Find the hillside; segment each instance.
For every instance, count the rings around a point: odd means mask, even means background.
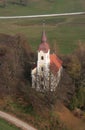
[[[38,128],[41,130],[57,130],[67,130],[67,128],[73,130],[85,130],[85,120],[80,119],[74,116],[68,108],[72,110],[77,107],[84,111],[84,117],[85,115],[85,48],[85,19],[85,15],[79,15],[77,16],[69,16],[57,17],[47,18],[25,19],[16,19],[0,20],[0,76],[1,74],[0,81],[0,109],[7,111],[19,117]],[[59,53],[63,61],[63,65],[64,69],[60,84],[55,94],[51,93],[39,94],[31,89],[31,83],[30,85],[31,80],[30,73],[31,75],[32,62],[37,59],[35,53],[40,43],[40,39],[42,30],[42,24],[44,20],[46,24],[45,29],[49,44],[50,44],[52,51]],[[5,7],[0,7],[0,16],[28,15],[41,14],[59,13],[72,12],[76,12],[85,11],[85,0],[28,0],[28,5],[24,6],[16,3],[10,3],[15,0],[10,0]],[[80,44],[80,50],[75,50]],[[62,105],[57,104],[62,101]],[[32,48],[35,52],[30,49]]]
[[[84,44],[85,42],[85,25],[84,27],[85,21],[85,15],[78,15],[78,16],[56,17],[46,18],[28,19],[16,19],[0,20],[0,33],[3,33],[12,35],[16,35],[18,33],[22,33],[20,34],[25,35],[28,41],[28,42],[31,46],[33,50],[37,50],[38,46],[40,43],[40,39],[42,31],[42,26],[43,20],[45,20],[46,26],[45,28],[48,41],[50,45],[51,46],[55,48],[54,46],[58,47],[60,53],[67,54],[73,52],[76,47],[77,47],[80,42]]]
[[[60,119],[64,122],[69,129],[74,130],[84,130],[85,128],[85,124],[84,120],[83,120],[79,118],[75,117],[71,111],[68,111],[70,110],[65,107],[65,105],[64,107],[61,103],[59,107],[58,105],[55,112],[56,113],[58,114]]]
[[[3,97],[3,95],[10,94],[10,95],[14,93],[16,96],[16,93],[19,88],[19,84],[25,79],[29,80],[30,78],[30,73],[31,69],[30,67],[30,63],[27,62],[30,61],[31,61],[32,53],[30,46],[26,45],[26,40],[23,38],[24,37],[19,35],[13,36],[2,34],[0,34],[0,76],[1,74],[0,81],[0,90],[1,94],[0,97]]]
[[[82,44],[80,44],[79,48],[72,54],[68,56],[61,56],[61,57],[63,61],[63,72],[59,86],[60,87],[57,87],[55,92],[52,92],[48,91],[44,93],[40,93],[31,88],[31,69],[35,63],[32,61],[36,61],[36,54],[32,52],[31,48],[27,42],[25,37],[21,34],[15,35],[0,34],[0,76],[1,74],[0,81],[0,109],[6,111],[15,115],[19,117],[41,130],[57,130],[65,130],[66,127],[71,128],[71,120],[73,120],[72,124],[72,128],[75,127],[75,130],[82,130],[79,128],[85,128],[85,126],[82,119],[78,119],[73,116],[71,111],[66,108],[67,107],[71,109],[72,110],[76,108],[77,107],[79,108],[85,113],[85,82],[85,46]],[[60,120],[59,121],[58,114],[60,118]],[[61,102],[62,106],[59,105]],[[58,108],[55,107],[57,106]],[[84,114],[83,115],[85,118]],[[78,122],[78,127],[77,125]]]
[[[1,20],[0,18],[0,33],[3,33],[13,35],[11,34],[15,35],[16,33],[20,33],[24,34],[27,38],[28,41],[32,48],[32,49],[36,50],[39,44],[42,30],[42,24],[44,20],[46,24],[45,30],[46,28],[47,35],[49,42],[49,43],[52,47],[56,45],[55,44],[58,46],[59,52],[65,54],[72,53],[79,43],[80,42],[84,44],[85,42],[85,25],[84,27],[85,21],[85,15],[79,15],[77,16],[69,16],[45,18],[41,18],[23,19],[15,19]],[[20,0],[15,1],[15,3],[16,4],[12,3],[14,0],[10,0],[6,1],[8,2],[5,8],[0,7],[0,16],[8,16],[25,15],[44,14],[61,13],[78,12],[85,11],[85,1],[83,0],[60,0],[28,0],[28,2],[27,6],[24,6],[16,3]]]
[[[43,1],[39,0],[28,0],[28,2],[27,6],[22,6],[18,4],[17,5],[18,1],[17,2],[15,1],[16,4],[7,3],[5,8],[0,8],[0,14],[1,16],[5,15],[3,16],[12,15],[24,15],[39,14],[54,13],[58,13],[73,12],[78,12],[85,11],[85,1],[83,0],[62,0],[64,1],[60,0],[41,0]],[[15,0],[8,0],[9,2],[13,2]],[[16,11],[15,9],[16,7]]]

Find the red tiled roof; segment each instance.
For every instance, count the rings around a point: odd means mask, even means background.
[[[54,54],[51,54],[50,57],[50,68],[54,75],[55,74],[56,74],[62,65],[62,61]],[[49,44],[47,42],[47,38],[44,30],[42,33],[41,41],[41,45],[40,43],[38,51],[44,51],[42,52],[47,53],[48,51],[49,50],[50,50]]]
[[[60,68],[62,66],[62,62],[55,54],[51,54],[50,57],[50,67],[51,71],[55,74]]]
[[[54,54],[50,54],[50,69],[53,74],[56,75],[58,71],[62,65],[62,61]],[[35,63],[34,66],[31,68],[33,69],[37,67],[37,65]]]

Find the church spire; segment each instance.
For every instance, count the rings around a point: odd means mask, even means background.
[[[41,38],[41,42],[39,46],[39,49],[37,50],[42,51],[45,53],[47,53],[50,49],[48,42],[47,44],[47,39],[45,31],[44,27],[45,29],[45,23],[43,23],[43,29]]]
[[[47,41],[47,39],[45,31],[45,23],[43,21],[43,28],[41,40],[41,43],[46,43]]]

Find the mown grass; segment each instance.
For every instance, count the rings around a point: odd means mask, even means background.
[[[0,130],[20,130],[20,129],[10,124],[4,120],[0,118]]]
[[[20,33],[26,36],[28,42],[32,47],[35,50],[37,50],[38,46],[39,45],[41,40],[42,26],[43,20],[44,20],[46,24],[45,28],[48,41],[51,46],[53,46],[53,44],[57,44],[57,45],[59,49],[60,53],[67,54],[73,52],[74,50],[77,46],[79,42],[83,42],[81,43],[85,44],[85,25],[84,27],[85,21],[85,16],[83,15],[79,15],[77,16],[69,16],[57,17],[45,18],[27,19],[20,19],[4,20],[0,20],[0,33],[4,33],[13,35],[19,33]]]
[[[28,0],[28,4],[27,6],[23,6],[15,4],[10,4],[9,2],[5,8],[0,8],[0,16],[17,15],[24,15],[39,14],[53,13],[57,13],[72,12],[85,11],[85,1],[83,0],[74,0],[76,1],[72,0],[41,0],[43,1],[39,0]],[[8,0],[11,1],[13,0]]]

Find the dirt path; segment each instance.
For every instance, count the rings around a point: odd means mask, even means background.
[[[16,19],[29,18],[35,18],[48,17],[54,17],[61,16],[65,16],[78,15],[85,15],[85,12],[75,12],[73,13],[68,13],[54,14],[49,14],[39,15],[35,15],[21,16],[0,16],[0,19]]]
[[[11,115],[4,112],[0,111],[0,117],[15,125],[23,130],[38,130],[34,128],[26,123],[15,117],[14,117]]]

